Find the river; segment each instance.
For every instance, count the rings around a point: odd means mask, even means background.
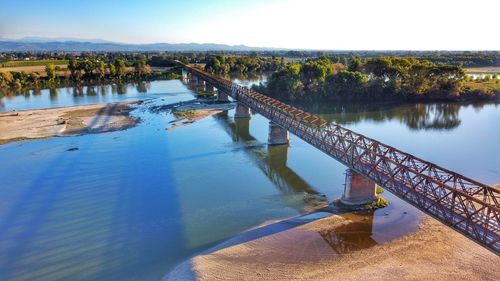
[[[290,146],[267,147],[268,120],[256,114],[249,120],[234,120],[232,110],[171,130],[164,130],[174,118],[171,114],[149,112],[147,107],[194,99],[195,89],[177,80],[115,86],[65,88],[0,97],[0,111],[5,111],[131,100],[149,100],[132,113],[142,120],[137,127],[118,132],[12,143],[0,147],[0,280],[158,280],[178,263],[239,233],[267,222],[296,216],[306,212],[309,194],[325,194],[330,202],[342,195],[345,167],[292,134]],[[328,105],[304,106],[309,110],[358,132],[488,184],[500,182],[500,106],[496,104],[464,104],[435,103],[400,105]],[[383,243],[417,229],[422,213],[385,191],[382,195],[391,202],[389,207],[375,211],[370,220],[370,229],[362,233],[373,242]],[[257,82],[239,78],[238,83],[249,85]],[[77,146],[78,151],[66,151]]]

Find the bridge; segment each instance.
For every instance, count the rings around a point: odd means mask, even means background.
[[[348,167],[351,176],[344,195],[346,204],[354,197],[357,204],[363,196],[367,201],[374,199],[375,183],[469,238],[496,253],[500,255],[500,191],[492,187],[469,178],[350,130],[287,104],[194,67],[178,62],[186,72],[202,82],[217,89],[218,100],[226,101],[230,95],[237,103],[235,117],[250,117],[252,111],[260,114],[270,120],[269,145],[289,143],[288,132],[292,133]]]

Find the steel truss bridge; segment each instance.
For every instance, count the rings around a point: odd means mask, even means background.
[[[373,181],[424,212],[496,253],[500,255],[500,191],[492,187],[469,178],[355,132],[289,105],[194,67],[178,62],[186,70],[239,102],[319,149],[358,173]]]

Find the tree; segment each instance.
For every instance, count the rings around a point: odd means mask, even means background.
[[[37,72],[33,72],[30,74],[30,78],[32,82],[34,87],[37,88],[39,87],[39,80],[40,76]]]
[[[348,70],[352,72],[357,71],[359,71],[362,65],[363,64],[361,59],[358,57],[351,57],[348,64]]]
[[[121,58],[116,60],[115,61],[114,63],[116,71],[116,76],[121,79],[125,76],[126,72],[126,66],[125,61]]]
[[[91,78],[94,76],[93,72],[96,68],[96,63],[94,60],[90,59],[83,61],[83,68],[85,72],[85,76],[89,77],[87,78]]]
[[[301,64],[295,63],[288,66],[284,69],[274,73],[272,75],[269,79],[267,88],[269,95],[273,96],[279,99],[288,100],[294,100],[298,99],[301,93],[301,89],[304,88],[300,79]]]
[[[0,72],[0,87],[5,88],[9,87],[12,83],[14,78],[11,72]]]
[[[368,83],[368,79],[367,76],[360,72],[355,72],[342,70],[338,73],[333,75],[328,76],[326,80],[326,91],[335,99],[340,97],[344,97],[350,99],[354,99],[359,98],[359,96],[365,93],[366,87]]]
[[[109,63],[108,66],[109,71],[109,75],[112,77],[115,77],[116,75],[116,68],[114,64],[113,63]]]
[[[71,77],[74,78],[75,78],[75,73],[77,70],[78,63],[75,59],[71,58],[73,59],[69,60],[68,67],[69,71],[70,69]]]
[[[57,75],[55,68],[56,67],[52,64],[47,64],[45,68],[45,73],[46,71],[48,81],[53,83]]]
[[[99,77],[99,79],[104,79],[106,74],[106,65],[103,60],[99,60],[97,64],[97,70]]]

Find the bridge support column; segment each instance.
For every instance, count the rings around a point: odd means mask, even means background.
[[[195,75],[191,74],[188,78],[188,83],[192,85],[197,85],[198,81],[198,77]]]
[[[217,99],[215,99],[219,102],[229,102],[228,94],[224,93],[218,89],[217,92]]]
[[[216,90],[215,87],[214,87],[207,83],[206,86],[206,92],[211,94],[215,94]]]
[[[288,144],[290,143],[289,134],[287,130],[282,128],[270,120],[269,127],[268,144],[271,145],[277,145]]]
[[[188,77],[188,72],[183,68],[181,71],[182,75],[181,73],[181,76],[184,81],[187,81]]]
[[[376,189],[376,184],[372,181],[359,174],[351,169],[347,169],[346,174],[345,186],[344,193],[341,199],[341,202],[347,205],[359,205],[371,203],[377,200]]]
[[[236,105],[235,111],[235,115],[234,118],[251,118],[251,112],[249,108],[238,102]]]
[[[203,90],[204,91],[206,91],[206,82],[203,80],[199,78],[198,77],[198,81],[197,86]]]
[[[250,134],[250,119],[248,118],[239,118],[234,120],[235,131],[235,135],[233,137],[234,141],[241,141],[245,142],[250,141],[252,140],[252,136]]]

